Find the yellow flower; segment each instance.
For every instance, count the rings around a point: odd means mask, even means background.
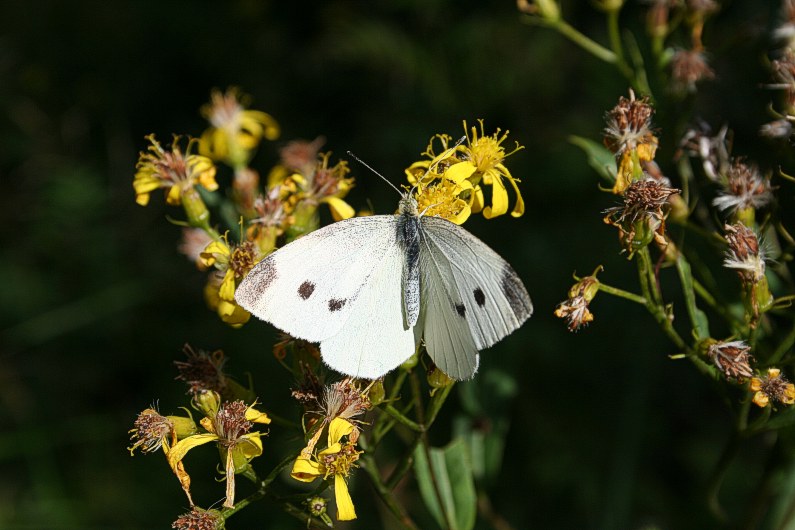
[[[178,439],[190,436],[196,433],[196,425],[191,417],[171,416],[163,416],[153,408],[147,408],[139,414],[134,424],[134,428],[130,430],[132,445],[129,449],[132,456],[135,449],[140,449],[144,453],[149,453],[162,449],[167,458],[173,445],[178,443]],[[191,505],[193,505],[190,489],[190,478],[181,462],[171,466],[174,473],[177,477]]]
[[[324,203],[328,205],[335,221],[351,218],[355,215],[355,210],[343,199],[354,186],[354,179],[346,176],[350,171],[346,161],[340,161],[334,166],[329,165],[330,153],[322,153],[318,157],[313,170],[306,174],[288,172],[285,166],[276,166],[268,177],[269,190],[279,186],[281,203],[288,216],[285,228],[288,242],[319,227],[318,205]]]
[[[782,376],[779,368],[769,368],[767,374],[764,378],[753,377],[750,382],[749,389],[754,392],[753,401],[758,407],[765,407],[770,404],[770,401],[777,401],[787,405],[795,404],[795,386]]]
[[[174,138],[171,151],[166,151],[152,134],[146,137],[151,143],[147,152],[140,153],[137,169],[133,183],[136,194],[136,202],[144,206],[148,204],[150,193],[159,188],[167,188],[167,202],[172,205],[180,205],[184,194],[198,184],[210,191],[216,190],[219,186],[215,180],[216,169],[210,158],[190,153],[195,141],[189,140],[185,154],[181,152],[179,145],[179,137]]]
[[[651,120],[654,110],[650,104],[648,97],[636,99],[634,92],[630,89],[630,99],[620,97],[617,105],[606,114],[607,126],[605,130],[604,144],[616,155],[617,169],[616,180],[612,191],[616,194],[623,194],[632,181],[643,177],[643,164],[653,161],[659,140],[652,134]]]
[[[504,180],[508,181],[513,188],[516,195],[516,202],[510,214],[514,217],[520,217],[524,212],[524,202],[518,187],[518,182],[503,163],[504,158],[524,148],[517,143],[514,149],[507,154],[501,144],[508,138],[508,130],[501,137],[499,127],[492,136],[486,136],[484,132],[483,120],[478,120],[480,124],[480,137],[476,127],[472,126],[467,135],[467,142],[457,147],[458,155],[463,161],[450,167],[445,173],[446,177],[458,183],[465,179],[469,179],[475,187],[479,184],[491,187],[491,205],[483,208],[483,216],[488,219],[504,214],[508,211],[509,199]],[[464,121],[465,131],[467,127]]]
[[[262,257],[256,245],[248,240],[231,248],[225,238],[211,242],[200,255],[200,263],[206,267],[214,266],[217,270],[216,274],[211,277],[205,289],[205,297],[208,304],[211,308],[216,310],[221,319],[234,327],[238,327],[247,322],[250,317],[249,313],[237,305],[234,296],[237,286],[253,267]]]
[[[355,430],[354,424],[338,416],[330,422],[328,429],[328,447],[312,458],[311,449],[302,451],[302,455],[296,459],[291,474],[294,479],[304,482],[311,482],[321,476],[325,479],[334,478],[335,494],[338,512],[337,519],[341,521],[356,519],[355,509],[345,480],[361,453],[355,449],[355,443],[350,440],[351,435]],[[341,439],[347,436],[348,440],[342,443]]]
[[[559,304],[554,312],[555,316],[566,320],[569,331],[574,332],[587,325],[594,320],[594,316],[590,310],[589,305],[599,291],[600,282],[595,276],[604,269],[600,264],[591,275],[581,279],[571,287],[568,293],[569,298]]]
[[[210,103],[202,107],[202,115],[209,120],[212,126],[202,134],[200,148],[202,153],[216,160],[221,160],[234,167],[240,167],[246,165],[251,156],[252,149],[256,148],[262,138],[273,140],[277,139],[280,132],[278,124],[273,117],[264,112],[245,109],[245,99],[236,88],[230,88],[223,94],[217,90],[212,91]]]
[[[420,186],[424,185],[428,186],[438,180],[445,179],[460,187],[457,196],[469,205],[470,212],[481,212],[488,219],[507,213],[509,202],[505,181],[510,183],[517,196],[516,203],[511,213],[515,218],[524,214],[524,203],[517,185],[518,182],[503,163],[504,159],[522,148],[518,143],[513,151],[506,153],[502,143],[507,139],[508,131],[500,136],[500,129],[488,137],[484,132],[483,120],[479,120],[480,133],[476,127],[469,129],[464,121],[467,142],[448,148],[451,136],[441,134],[434,136],[424,154],[431,159],[412,164],[406,171],[410,183]],[[491,186],[491,204],[487,206],[484,199],[483,187]],[[437,156],[433,144],[437,139],[444,150]],[[453,218],[461,216],[464,210],[460,210]]]
[[[442,217],[456,224],[461,225],[468,219],[472,212],[472,208],[478,195],[475,191],[470,181],[464,180],[458,183],[443,177],[435,183],[418,187],[415,197],[418,204],[418,210],[427,215]]]
[[[255,423],[269,424],[271,420],[266,414],[255,409],[253,404],[247,407],[243,401],[225,402],[219,405],[220,397],[214,392],[208,392],[196,399],[206,416],[199,422],[207,432],[186,437],[173,446],[167,455],[169,463],[173,469],[182,464],[184,458],[191,449],[212,442],[217,442],[224,460],[225,478],[227,482],[225,507],[234,507],[235,485],[235,474],[250,472],[250,460],[262,454],[261,432],[249,432]]]

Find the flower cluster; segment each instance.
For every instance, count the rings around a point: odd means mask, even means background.
[[[457,224],[463,224],[471,214],[481,213],[488,219],[508,213],[510,203],[506,183],[510,184],[516,197],[511,214],[514,218],[524,214],[524,202],[518,187],[518,181],[504,164],[505,158],[524,148],[517,143],[512,151],[507,152],[503,145],[509,134],[498,129],[491,135],[485,135],[483,120],[479,120],[480,128],[474,127],[468,128],[464,121],[465,139],[451,146],[452,137],[446,134],[439,134],[431,138],[427,150],[422,154],[427,158],[412,164],[405,170],[409,183],[414,186],[419,210],[425,214],[443,217]],[[490,190],[490,203],[483,190]],[[436,142],[440,148],[437,155]]]
[[[569,331],[577,331],[595,319],[588,305],[597,292],[606,292],[645,305],[657,318],[663,328],[694,361],[706,358],[719,375],[729,382],[746,386],[754,392],[753,402],[762,407],[772,403],[791,404],[789,385],[776,367],[769,369],[766,377],[759,375],[753,364],[754,341],[764,320],[765,314],[775,307],[775,299],[768,284],[767,257],[759,235],[764,228],[757,224],[758,212],[767,211],[774,198],[775,188],[753,163],[731,154],[731,132],[724,126],[714,137],[705,123],[689,129],[680,143],[677,161],[686,178],[692,178],[693,171],[688,164],[692,158],[700,162],[705,180],[704,189],[714,192],[711,202],[715,217],[728,218],[721,230],[713,229],[714,238],[725,243],[723,267],[736,273],[740,280],[742,307],[742,319],[733,320],[706,291],[701,282],[715,282],[711,276],[699,279],[666,227],[666,220],[675,211],[674,222],[685,230],[693,226],[692,205],[698,197],[683,197],[664,175],[654,159],[658,143],[651,124],[653,110],[648,98],[638,98],[630,91],[630,98],[620,98],[617,106],[606,114],[607,125],[603,142],[615,160],[615,179],[612,192],[621,196],[623,204],[605,210],[604,222],[618,229],[622,250],[629,258],[637,260],[642,291],[639,295],[610,286],[596,279],[594,274],[579,281],[570,289],[568,299],[558,305],[555,315],[566,320]],[[672,306],[665,303],[661,289],[660,268],[675,265],[686,293],[687,308],[696,342],[690,347],[672,325]],[[717,311],[730,318],[730,326],[737,332],[734,340],[719,341],[709,337],[708,315],[697,306],[696,292]],[[648,248],[653,241],[660,255],[655,264]],[[690,194],[698,190],[693,182],[684,181]]]
[[[411,448],[419,444],[455,382],[425,358],[422,347],[402,365],[387,398],[384,379],[364,383],[348,377],[329,384],[317,345],[282,334],[273,347],[274,357],[296,383],[289,391],[303,409],[300,426],[281,416],[278,427],[294,427],[294,440],[302,429],[305,445],[283,460],[263,479],[251,463],[263,455],[266,432],[258,427],[271,424],[271,416],[258,410],[252,377],[246,388],[226,372],[227,358],[222,350],[206,351],[185,345],[184,358],[176,362],[177,379],[185,384],[192,408],[202,416],[195,422],[188,407],[185,415],[162,416],[153,406],[140,413],[131,432],[131,452],[163,452],[192,509],[175,519],[173,529],[223,529],[226,519],[253,500],[270,494],[269,483],[286,471],[296,482],[322,482],[301,503],[279,496],[286,511],[309,526],[332,525],[323,491],[332,487],[339,521],[357,518],[349,485],[361,461],[368,461],[368,472],[375,464],[369,449],[398,426],[410,426]],[[235,290],[257,264],[277,248],[320,227],[321,209],[326,207],[335,222],[358,214],[346,200],[355,183],[347,162],[320,151],[326,139],[288,141],[279,151],[279,159],[262,177],[251,164],[263,141],[274,141],[280,129],[272,115],[248,108],[249,100],[235,89],[211,92],[211,101],[200,110],[210,125],[199,139],[175,140],[169,150],[149,136],[150,147],[140,156],[133,184],[138,204],[147,205],[152,191],[163,187],[167,204],[184,208],[185,221],[171,220],[184,228],[178,250],[208,275],[203,297],[222,322],[238,329],[251,317],[235,300]],[[442,217],[460,225],[475,213],[490,219],[510,212],[516,218],[525,212],[517,180],[505,164],[505,159],[523,147],[506,150],[507,130],[487,134],[482,119],[476,127],[464,126],[466,136],[454,144],[450,135],[436,134],[421,159],[408,167],[403,188],[416,199],[422,214]],[[219,470],[226,489],[222,508],[205,510],[195,504],[186,463],[199,446],[214,446],[219,456]],[[391,404],[400,400],[400,390],[406,378],[422,360],[426,375],[424,389],[418,378],[412,382],[412,405],[398,410]],[[240,502],[237,484],[243,478],[250,481],[258,491]],[[377,474],[367,473],[381,495],[392,495]],[[424,415],[416,409],[424,399],[432,413]],[[217,182],[230,182],[229,189],[220,190]],[[404,463],[397,479],[411,467]]]
[[[234,327],[242,326],[251,316],[234,301],[235,288],[256,263],[275,249],[278,244],[319,227],[318,204],[328,204],[336,220],[352,217],[356,212],[343,200],[354,184],[344,160],[331,165],[330,153],[318,153],[322,140],[312,142],[292,141],[282,149],[282,161],[271,170],[265,187],[261,186],[259,173],[249,165],[262,140],[275,140],[279,135],[279,126],[273,117],[261,111],[245,108],[249,99],[232,87],[224,93],[212,91],[211,102],[201,109],[211,125],[198,140],[190,139],[184,152],[177,137],[168,151],[151,135],[149,150],[141,154],[133,184],[138,204],[147,205],[151,191],[165,187],[167,204],[183,206],[187,226],[179,249],[202,269],[212,269],[205,290],[206,303],[225,322]],[[218,204],[216,175],[219,170],[215,163],[226,165],[232,173],[231,205],[220,213],[229,231],[219,232],[212,222],[209,204]],[[196,146],[201,154],[195,154]]]

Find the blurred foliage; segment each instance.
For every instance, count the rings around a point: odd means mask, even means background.
[[[480,372],[505,371],[517,377],[516,389],[494,389],[498,382],[478,378],[457,398],[473,423],[507,431],[498,478],[490,478],[492,510],[514,527],[597,528],[704,528],[715,524],[705,507],[707,481],[729,429],[724,403],[686,363],[668,360],[669,347],[654,323],[619,300],[601,300],[598,318],[585,334],[569,334],[551,312],[571,282],[572,269],[616,241],[610,227],[582,229],[613,203],[599,191],[585,156],[567,141],[568,136],[599,137],[603,114],[627,88],[623,78],[551,31],[523,24],[513,2],[398,1],[373,3],[338,1],[313,4],[249,0],[214,2],[62,2],[35,0],[0,5],[0,146],[1,209],[0,298],[0,526],[7,528],[165,528],[186,505],[176,480],[166,480],[161,462],[129,456],[127,432],[137,412],[158,399],[166,408],[185,400],[172,365],[186,339],[205,349],[225,348],[232,373],[250,370],[263,381],[276,367],[269,350],[274,333],[262,324],[234,331],[212,317],[201,298],[202,273],[174,256],[179,232],[162,221],[167,211],[160,201],[143,210],[135,204],[130,183],[138,151],[146,147],[144,135],[201,130],[204,122],[197,111],[213,87],[240,86],[283,125],[283,138],[325,136],[332,151],[353,150],[386,175],[396,175],[425,148],[429,136],[438,130],[457,130],[462,119],[483,118],[508,130],[527,149],[512,158],[512,172],[522,180],[528,212],[522,219],[469,224],[468,228],[509,260],[526,282],[537,313],[523,328],[484,355]],[[790,153],[756,137],[769,103],[767,57],[780,3],[772,1],[724,2],[703,38],[712,52],[716,81],[705,83],[694,98],[658,110],[656,125],[676,139],[688,124],[676,121],[693,105],[707,122],[733,126],[735,151],[759,160],[793,161]],[[765,470],[769,438],[745,440],[744,458],[729,470],[721,497],[729,511],[753,494],[746,479]],[[357,169],[358,183],[349,200],[390,212],[396,199],[382,182]],[[296,528],[295,523],[267,504],[242,512],[231,527]],[[564,2],[567,19],[585,33],[604,40],[603,21],[586,2]],[[361,495],[359,528],[377,525],[378,500],[353,482],[353,496]],[[622,23],[641,35],[647,5],[631,3],[622,14]],[[461,419],[444,416],[432,435],[436,446],[448,444]],[[287,403],[283,388],[260,383],[257,388],[263,403]],[[670,162],[676,142],[663,144],[656,160]],[[782,491],[795,490],[791,472],[777,477]],[[495,392],[474,409],[471,391]],[[602,263],[607,271],[626,266],[623,256]],[[196,497],[211,498],[217,491],[196,483]],[[267,449],[288,443],[274,435],[265,442]],[[274,159],[275,145],[259,154]]]

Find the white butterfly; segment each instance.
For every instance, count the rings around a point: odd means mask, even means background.
[[[416,200],[408,193],[403,193],[398,214],[351,218],[326,226],[288,244],[265,258],[253,268],[237,289],[235,297],[238,304],[256,316],[297,338],[319,343],[323,361],[334,370],[354,377],[377,379],[397,367],[410,357],[423,337],[428,353],[436,365],[449,376],[459,380],[471,378],[479,366],[479,350],[492,345],[518,328],[532,313],[532,304],[524,285],[510,265],[486,245],[463,228],[445,219],[419,214]]]

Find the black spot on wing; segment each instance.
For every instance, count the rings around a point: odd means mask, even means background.
[[[244,280],[244,284],[236,291],[235,296],[236,301],[242,306],[246,308],[251,308],[260,299],[271,284],[278,276],[277,269],[271,260],[266,259],[253,268]]]
[[[298,290],[298,294],[302,299],[307,300],[311,296],[315,289],[315,284],[307,280],[299,286]]]
[[[522,321],[529,317],[532,313],[532,304],[525,288],[521,281],[513,270],[509,267],[504,267],[501,281],[501,288],[511,308],[517,317]]]
[[[474,289],[473,294],[474,298],[476,302],[479,307],[483,307],[485,304],[485,295],[481,288],[479,287],[478,287]]]
[[[465,305],[462,303],[457,303],[459,304],[455,304],[455,308],[459,316],[464,317],[465,317],[466,309]]]
[[[345,299],[331,299],[328,303],[329,311],[331,312],[335,312],[340,310],[345,304],[347,300]]]

